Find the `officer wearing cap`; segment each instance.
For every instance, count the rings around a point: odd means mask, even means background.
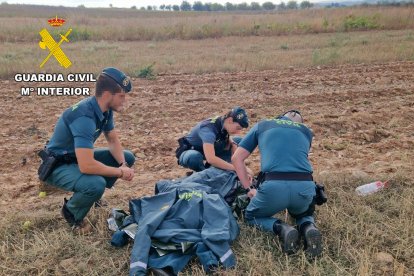
[[[126,100],[126,93],[130,92],[132,87],[130,80],[124,73],[115,68],[110,67],[103,70],[97,79],[95,95],[79,102],[65,110],[58,120],[53,135],[44,150],[48,156],[53,156],[58,160],[51,173],[46,179],[46,183],[74,193],[69,200],[65,198],[61,213],[68,223],[74,228],[81,228],[87,226],[84,222],[84,218],[94,204],[100,200],[106,188],[111,188],[118,178],[128,181],[132,180],[134,176],[134,170],[130,168],[134,164],[135,158],[132,152],[123,150],[117,134],[114,129],[113,112],[118,112],[122,110]],[[94,143],[103,131],[109,148],[95,149]]]
[[[283,252],[288,254],[296,252],[298,246],[299,234],[303,237],[305,252],[310,257],[320,256],[322,249],[321,234],[315,226],[313,215],[314,208],[315,184],[312,177],[313,170],[308,158],[308,154],[310,149],[313,136],[312,131],[303,124],[303,119],[299,111],[291,110],[278,117],[261,121],[254,126],[250,130],[240,143],[236,151],[232,157],[232,161],[242,185],[246,189],[251,200],[245,212],[246,222],[265,231],[272,232],[279,236]],[[261,173],[258,180],[260,184],[257,189],[247,177],[244,161],[254,150],[258,145],[261,157]],[[273,215],[285,209],[289,210],[291,216],[296,219],[299,231],[278,219],[274,218]]]
[[[186,168],[189,168],[197,172],[205,169],[204,159],[209,165],[226,170],[234,170],[231,160],[231,156],[236,147],[236,143],[240,141],[240,137],[231,138],[230,135],[238,134],[243,128],[247,128],[249,124],[247,113],[242,107],[235,107],[223,116],[218,116],[201,121],[195,126],[191,130],[186,136],[179,139],[179,146],[176,151],[176,156],[178,160],[178,164]]]

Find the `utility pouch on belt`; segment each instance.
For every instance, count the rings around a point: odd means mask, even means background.
[[[321,184],[315,183],[316,187],[315,188],[316,194],[314,198],[314,200],[317,205],[321,205],[327,202],[327,197],[326,195],[324,186]]]
[[[183,152],[185,151],[193,148],[190,143],[189,143],[185,137],[180,137],[182,138],[178,139],[179,146],[176,150],[175,152],[177,160],[178,158],[178,161],[180,157]]]
[[[306,216],[313,216],[313,214],[315,210],[315,204],[317,205],[321,205],[327,202],[327,197],[325,193],[324,186],[315,182],[315,191],[316,193],[313,199],[313,200],[306,211],[300,214],[290,214],[293,218],[298,219],[302,218]]]
[[[41,157],[42,161],[39,167],[38,172],[39,179],[44,182],[49,176],[58,163],[58,158],[52,154],[44,150],[41,150],[37,155]]]

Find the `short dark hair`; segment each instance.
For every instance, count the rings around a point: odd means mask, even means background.
[[[102,95],[104,91],[108,91],[112,94],[120,93],[122,90],[122,88],[111,78],[103,74],[100,74],[96,82],[95,95],[97,97],[103,96]]]

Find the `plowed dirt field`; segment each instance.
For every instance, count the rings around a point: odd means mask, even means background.
[[[152,194],[155,181],[161,179],[183,176],[187,170],[178,167],[174,154],[177,139],[184,134],[199,120],[215,115],[221,115],[234,106],[239,105],[247,109],[252,124],[264,118],[274,116],[292,108],[301,110],[307,124],[313,129],[315,136],[310,156],[314,169],[316,179],[336,173],[348,173],[362,178],[386,180],[401,171],[407,176],[413,175],[414,137],[414,62],[394,62],[375,65],[349,65],[334,67],[291,68],[286,70],[273,71],[207,74],[203,75],[169,75],[157,76],[156,80],[133,79],[134,91],[130,94],[125,112],[116,115],[115,123],[125,148],[133,150],[137,157],[135,179],[131,182],[119,181],[113,190],[106,191],[105,198],[111,205],[127,209],[127,199]],[[81,97],[20,96],[20,87],[25,84],[3,79],[0,83],[1,96],[0,165],[2,173],[0,191],[0,214],[11,211],[20,212],[40,210],[54,212],[58,218],[64,192],[53,191],[45,198],[39,198],[39,183],[36,172],[39,162],[36,153],[51,135],[56,121],[64,109],[78,101]],[[249,160],[249,165],[257,174],[259,167],[257,151]],[[105,146],[102,136],[96,146]],[[74,86],[72,82],[58,86]],[[93,89],[93,83],[86,84]]]

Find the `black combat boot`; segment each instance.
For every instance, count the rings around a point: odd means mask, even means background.
[[[297,230],[293,227],[287,224],[280,221],[276,221],[273,226],[273,231],[274,229],[275,234],[279,236],[280,244],[281,242],[282,251],[287,254],[293,254],[297,251],[298,247],[298,239],[299,235]]]
[[[93,229],[91,225],[84,220],[78,221],[80,220],[75,220],[75,219],[74,215],[70,212],[66,205],[67,205],[68,200],[64,197],[64,203],[62,208],[61,211],[62,216],[64,217],[67,222],[71,227],[73,233],[78,234],[84,235],[88,234],[93,231]]]
[[[62,215],[70,226],[74,226],[77,223],[74,217],[74,216],[69,210],[66,205],[67,205],[68,200],[65,198],[64,197],[64,202],[63,206],[61,210],[61,213]]]
[[[322,236],[319,230],[315,227],[314,223],[310,222],[306,222],[301,225],[300,226],[300,233],[303,238],[304,243],[304,247],[305,253],[308,257],[313,258],[320,256],[322,252]]]

